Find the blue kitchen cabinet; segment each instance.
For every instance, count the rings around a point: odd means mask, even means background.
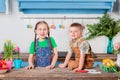
[[[17,0],[19,5],[19,11],[24,13],[25,14],[102,14],[106,12],[112,12],[113,8],[113,3],[114,5],[115,0]]]
[[[5,0],[0,0],[0,13],[4,13],[6,10]]]

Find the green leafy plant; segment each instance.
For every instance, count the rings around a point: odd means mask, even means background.
[[[13,55],[13,51],[14,47],[11,41],[12,40],[7,40],[4,44],[4,56],[5,60],[8,60],[6,61],[11,60],[12,62]]]
[[[110,18],[111,17],[107,14],[103,14],[105,15],[101,17],[99,17],[99,23],[92,24],[88,24],[87,26],[88,30],[88,36],[85,38],[88,40],[94,38],[98,36],[105,36],[112,39],[112,38],[118,34],[119,31],[120,33],[120,20],[116,20],[116,22],[114,19]]]

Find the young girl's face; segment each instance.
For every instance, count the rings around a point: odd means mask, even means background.
[[[37,30],[36,28],[35,32],[37,35],[37,37],[38,35],[40,39],[46,39],[44,38],[48,36],[48,31],[49,33],[47,25],[43,23],[42,23],[37,25]]]
[[[69,33],[69,34],[72,39],[76,39],[81,37],[82,35],[82,31],[79,27],[73,26],[71,28],[70,26]]]

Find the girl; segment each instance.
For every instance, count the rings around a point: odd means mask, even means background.
[[[31,43],[30,50],[30,52],[28,60],[29,65],[28,65],[27,69],[33,69],[35,66],[40,67],[44,67],[48,69],[50,69],[54,68],[55,64],[57,60],[58,56],[57,48],[56,48],[57,46],[55,40],[51,37],[49,37],[50,32],[48,24],[44,21],[41,21],[37,23],[34,30],[35,34],[35,40]],[[34,62],[34,54],[35,56],[36,61],[34,64],[33,60]],[[36,39],[36,37],[37,37],[39,38]]]
[[[68,66],[68,69],[73,70],[75,71],[80,70],[87,68],[92,68],[93,64],[94,64],[94,60],[93,55],[92,55],[90,46],[87,41],[85,41],[82,37],[82,33],[84,28],[81,24],[77,23],[73,23],[73,25],[72,23],[69,30],[69,34],[72,40],[70,42],[70,47],[64,63],[59,65],[60,68],[64,68],[64,67]],[[75,59],[74,60],[70,60],[72,53],[76,54],[75,55]]]

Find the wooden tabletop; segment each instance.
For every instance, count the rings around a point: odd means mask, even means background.
[[[101,74],[97,74],[85,73],[81,73],[70,71],[64,68],[64,69],[59,68],[55,68],[51,70],[47,70],[44,68],[37,68],[30,70],[26,70],[25,68],[17,69],[13,69],[10,71],[4,74],[0,74],[0,80],[2,79],[7,80],[118,80],[118,78],[117,74],[113,73],[108,73],[101,71],[101,69],[97,67],[98,68],[93,68],[93,69],[101,72]]]
[[[66,69],[55,68],[52,70],[47,70],[43,68],[36,68],[32,70],[26,70],[25,68],[17,69],[13,69],[10,71],[4,74],[0,74],[0,80],[2,79],[5,80],[118,80],[117,74],[113,73],[108,73],[101,71],[102,70],[98,67],[96,68],[92,68],[94,69],[101,72],[101,74],[97,74],[83,73],[78,73],[70,71]],[[102,61],[102,59],[107,58],[111,58],[112,60],[116,60],[116,55],[112,54],[97,54],[99,53],[96,54],[97,58],[96,56],[95,61]],[[27,53],[21,53],[20,56],[23,60],[27,61],[28,59],[29,54]],[[59,60],[63,61],[65,58],[65,54],[64,56],[59,55],[59,57],[58,61],[61,61]],[[4,55],[0,54],[0,58],[3,58],[3,56]],[[58,53],[61,54],[63,53]],[[15,54],[14,57],[15,59]]]

